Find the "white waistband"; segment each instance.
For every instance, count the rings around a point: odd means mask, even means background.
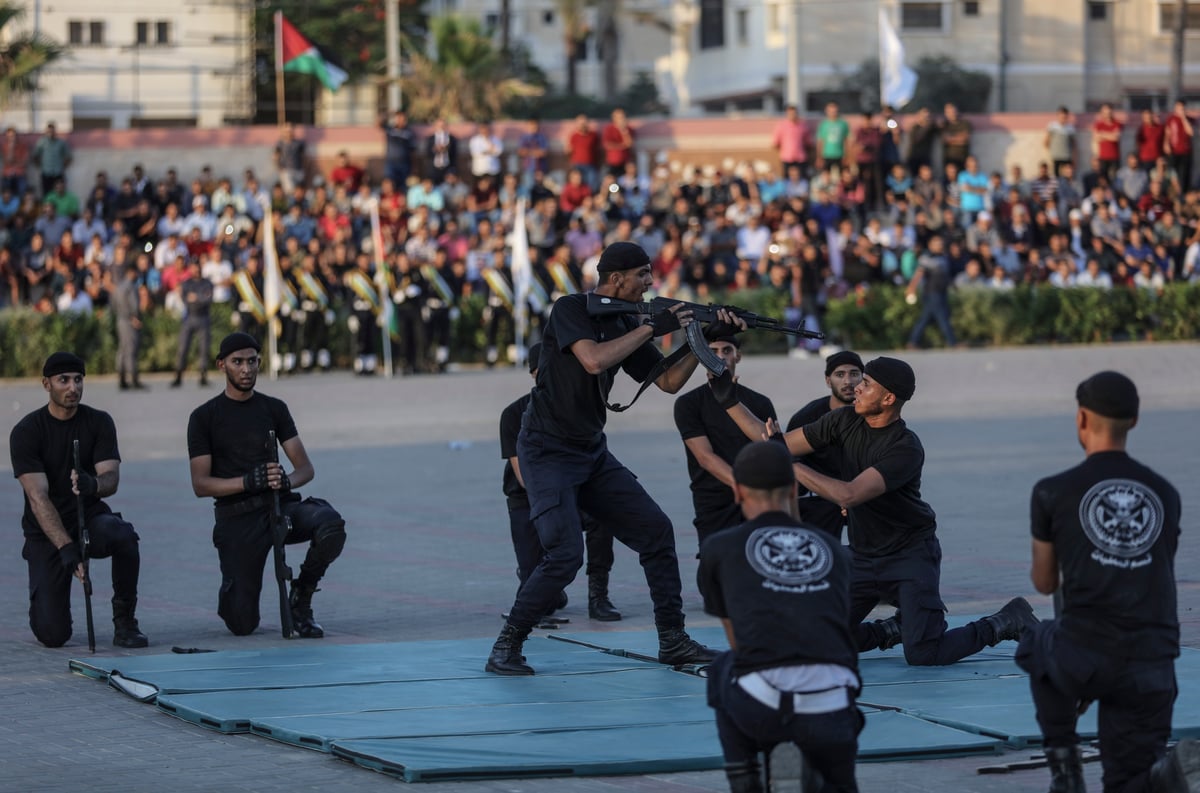
[[[736,678],[737,685],[750,696],[767,707],[779,710],[782,696],[787,695],[793,697],[793,712],[800,714],[819,714],[841,710],[850,706],[851,701],[848,689],[844,687],[838,687],[823,691],[810,693],[798,692],[782,692],[774,688],[756,672]]]

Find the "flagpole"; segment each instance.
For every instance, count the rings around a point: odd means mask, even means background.
[[[267,315],[268,369],[269,379],[274,380],[278,379],[278,368],[276,364],[278,357],[278,335],[279,311],[281,303],[281,287],[278,254],[274,239],[273,213],[269,202],[265,202],[262,232],[264,279],[264,307]]]
[[[277,122],[279,126],[283,126],[286,118],[285,107],[282,31],[283,16],[281,11],[276,11],[274,16],[275,30],[275,82],[277,113]]]
[[[383,249],[383,239],[379,211],[379,203],[377,199],[370,202],[370,217],[373,251],[376,269],[375,277],[380,303],[382,346],[381,352],[383,360],[385,378],[392,379],[394,372],[392,352],[391,327],[393,304],[387,289],[387,279],[385,269],[387,265]]]

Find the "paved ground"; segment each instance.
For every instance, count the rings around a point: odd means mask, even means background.
[[[367,381],[337,374],[263,384],[266,391],[288,399],[318,470],[317,481],[307,491],[330,499],[348,518],[350,541],[315,602],[331,643],[493,636],[516,583],[500,481],[496,428],[500,409],[529,385],[518,371],[475,371],[430,378]],[[1072,425],[1074,385],[1101,368],[1117,368],[1135,377],[1143,393],[1143,416],[1130,448],[1135,455],[1171,477],[1184,495],[1185,533],[1177,563],[1184,642],[1200,647],[1200,543],[1195,539],[1200,489],[1194,474],[1200,401],[1200,348],[1193,344],[913,354],[919,389],[906,414],[928,451],[924,492],[937,511],[945,553],[943,594],[952,611],[983,613],[1016,594],[1026,594],[1045,615],[1050,604],[1033,596],[1028,579],[1028,494],[1034,480],[1080,459]],[[82,635],[60,650],[46,650],[33,642],[25,618],[25,567],[19,556],[20,488],[12,479],[0,488],[0,522],[7,527],[11,551],[0,559],[0,791],[211,791],[394,790],[398,782],[333,759],[247,735],[223,736],[181,722],[67,671],[67,659],[87,654]],[[112,380],[89,378],[85,401],[114,413],[124,457],[121,492],[110,502],[134,521],[142,538],[141,623],[157,654],[177,645],[221,649],[282,645],[273,620],[249,638],[229,636],[215,614],[218,569],[210,539],[211,507],[190,494],[184,439],[187,414],[214,389],[168,390],[160,380],[149,394],[119,395]],[[673,430],[670,397],[651,393],[630,412],[610,420],[610,447],[633,469],[676,523],[690,623],[708,625],[694,590],[694,544],[682,446]],[[1045,770],[995,777],[974,774],[989,759],[863,764],[858,775],[863,791],[1045,791]],[[725,789],[722,773],[712,772],[628,778],[487,781],[428,785],[429,793],[521,791],[717,791]],[[821,392],[821,363],[762,357],[745,362],[741,375],[786,415]],[[633,554],[619,547],[612,596],[627,618],[608,629],[650,628],[650,601]],[[46,400],[38,382],[0,382],[0,405],[9,425]],[[107,562],[97,562],[94,572],[101,653],[109,651]],[[583,581],[572,587],[572,630],[605,630],[585,618]],[[1086,772],[1093,789],[1099,789],[1099,769],[1093,763]],[[9,473],[5,432],[0,466]],[[76,599],[77,632],[82,630],[82,604]]]

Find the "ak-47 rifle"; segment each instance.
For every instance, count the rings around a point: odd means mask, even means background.
[[[95,634],[92,605],[92,585],[89,568],[90,534],[86,527],[83,497],[81,493],[76,493],[76,499],[78,535],[83,573],[82,581],[84,593],[87,634],[89,651],[95,654]],[[74,439],[73,444],[73,463],[75,471],[79,474],[83,474],[80,462],[80,456],[79,439]]]
[[[285,547],[285,540],[290,528],[290,519],[282,513],[279,489],[272,489],[272,522],[271,526],[275,575],[277,581],[280,609],[280,617],[282,637],[286,639],[295,638],[288,588],[288,584],[293,578],[292,569],[286,564]],[[278,464],[279,460],[275,430],[270,430],[267,444],[271,462]]]
[[[648,303],[624,301],[592,292],[588,294],[587,312],[593,316],[604,316],[624,314],[654,315],[678,305],[692,313],[693,322],[684,329],[689,348],[703,366],[716,377],[720,377],[726,370],[725,364],[709,349],[701,326],[721,321],[717,312],[723,309],[745,322],[747,329],[758,329],[811,339],[823,339],[825,334],[787,326],[779,319],[763,316],[737,306],[709,304],[705,305],[658,296]]]

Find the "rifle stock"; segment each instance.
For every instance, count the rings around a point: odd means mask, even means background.
[[[85,600],[86,625],[89,651],[95,654],[95,633],[91,598],[92,594],[92,585],[89,566],[90,535],[86,527],[83,498],[82,494],[77,493],[76,498],[78,534],[83,571],[83,577],[82,581]],[[81,474],[79,439],[74,439],[73,444],[73,464],[76,472]]]
[[[273,506],[272,519],[273,557],[279,597],[281,630],[284,639],[294,639],[294,629],[287,585],[293,576],[292,571],[286,562],[285,539],[288,532],[288,519],[282,513],[279,490],[272,490],[272,502]],[[269,431],[268,447],[272,463],[278,463],[278,448],[275,431]]]

